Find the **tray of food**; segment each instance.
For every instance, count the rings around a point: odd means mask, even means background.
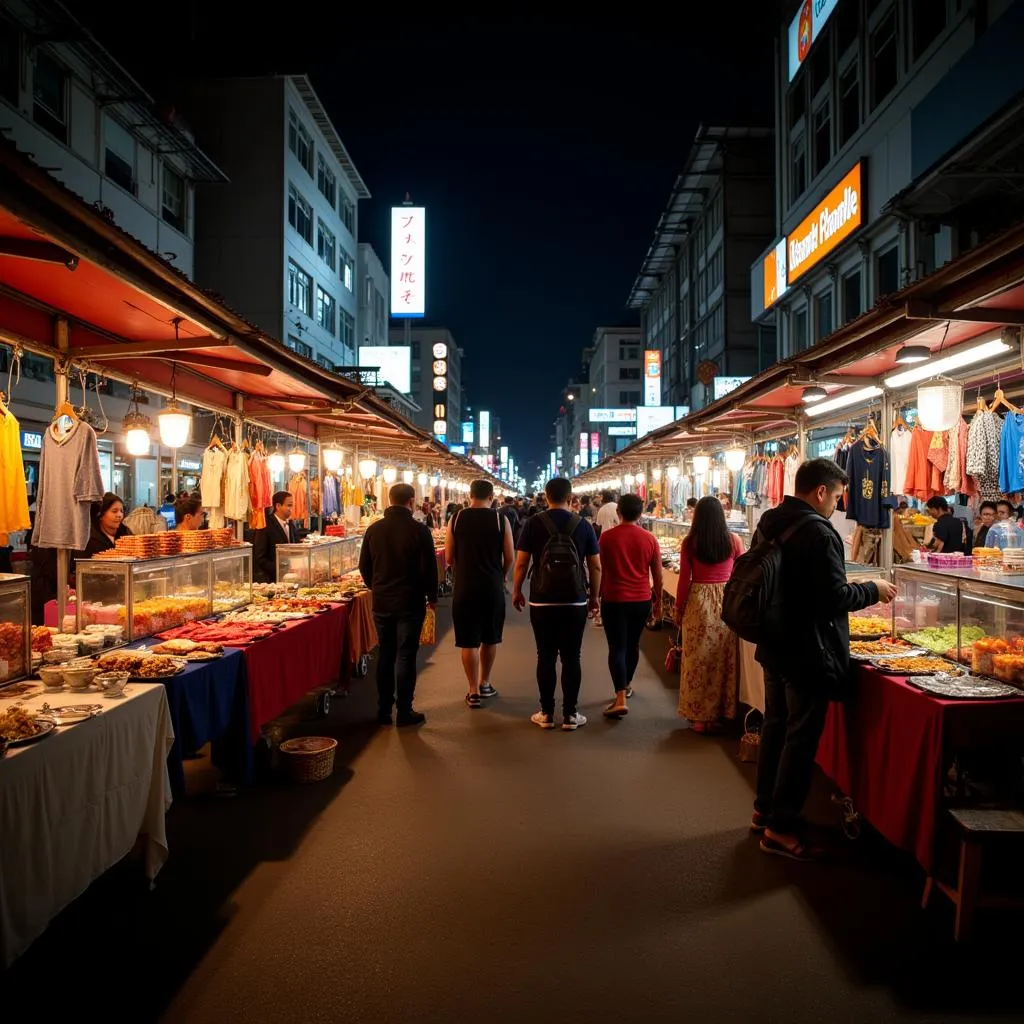
[[[45,702],[40,709],[40,715],[53,720],[55,724],[59,726],[77,723],[96,716],[102,712],[102,705],[96,704],[78,704],[60,705],[52,707]]]
[[[936,654],[942,654],[957,647],[958,642],[957,627],[951,624],[950,626],[930,626],[899,633],[902,639],[915,646],[924,648]],[[960,628],[959,642],[964,648],[985,637],[985,631],[980,627],[964,625]]]
[[[892,657],[872,660],[871,664],[887,675],[918,675],[922,676],[940,674],[946,674],[950,676],[958,676],[966,674],[945,658],[926,655],[913,655]]]
[[[995,699],[1024,697],[1024,692],[1017,688],[994,680],[982,679],[970,675],[952,676],[942,673],[930,676],[909,676],[907,682],[924,691],[949,699]]]
[[[25,745],[37,741],[52,733],[56,728],[56,724],[52,719],[36,715],[16,706],[0,713],[0,739],[4,740],[7,746]]]
[[[130,671],[130,678],[136,681],[153,681],[172,677],[181,673],[186,667],[186,661],[180,658],[176,658],[163,655],[150,655],[142,660],[136,669]]]
[[[911,644],[899,639],[884,637],[877,640],[850,640],[850,656],[858,660],[869,660],[876,657],[883,657],[924,653],[921,648],[916,648]]]
[[[849,616],[849,635],[858,639],[871,640],[890,635],[891,631],[891,623],[889,619],[878,616]]]
[[[206,661],[215,660],[223,657],[224,649],[221,644],[207,641],[197,641],[186,639],[177,639],[163,642],[149,649],[153,655],[165,655],[183,659],[190,662]]]
[[[210,642],[220,644],[226,647],[237,647],[272,636],[277,627],[269,624],[262,624],[227,622],[195,622],[158,634],[159,640],[190,639],[200,643]]]

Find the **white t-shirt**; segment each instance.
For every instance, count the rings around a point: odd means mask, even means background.
[[[613,528],[619,524],[619,517],[617,509],[617,504],[614,502],[608,502],[601,505],[597,513],[595,520],[595,525],[605,531]]]

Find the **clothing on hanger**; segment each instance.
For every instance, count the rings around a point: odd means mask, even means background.
[[[40,483],[37,499],[37,510],[32,542],[34,546],[84,550],[88,543],[91,530],[91,504],[102,499],[105,490],[100,467],[96,435],[91,426],[75,417],[70,428],[64,431],[57,428],[56,418],[44,432],[40,461]]]
[[[18,420],[10,410],[0,404],[1,413],[0,420],[0,533],[10,533],[30,529],[32,525],[29,514],[25,468],[22,455],[20,425]]]
[[[892,430],[889,441],[889,447],[891,490],[897,494],[905,494],[905,490],[910,452],[912,431],[905,426],[897,426]]]
[[[887,529],[890,524],[891,497],[890,492],[890,467],[888,454],[884,446],[878,445],[870,448],[862,437],[850,447],[847,465],[849,480],[846,518],[857,522],[860,527]]]

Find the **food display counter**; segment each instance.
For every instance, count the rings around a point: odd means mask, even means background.
[[[211,614],[243,606],[252,599],[252,550],[250,544],[195,554],[186,554],[148,559],[116,558],[76,560],[76,628],[80,633],[89,625],[119,625],[125,629],[125,639],[130,641],[175,627]]]
[[[0,577],[0,686],[13,682],[27,675],[31,666],[31,616],[30,583],[28,576],[2,573]]]
[[[293,544],[279,544],[276,549],[276,581],[313,586],[339,580],[344,574],[358,567],[359,556],[362,542],[362,536],[332,537],[307,538],[304,542]]]

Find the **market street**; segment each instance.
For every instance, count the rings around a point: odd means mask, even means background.
[[[1000,919],[985,927],[983,949],[952,951],[950,908],[940,899],[927,915],[918,911],[919,872],[884,844],[863,839],[855,849],[840,839],[836,864],[808,866],[765,857],[747,832],[754,767],[737,761],[735,739],[698,738],[675,717],[676,691],[662,669],[667,634],[647,633],[630,716],[617,724],[603,721],[605,640],[597,628],[586,631],[582,709],[591,722],[575,734],[533,727],[532,638],[526,618],[512,611],[493,681],[502,694],[480,711],[468,711],[444,601],[439,621],[446,634],[428,655],[417,702],[429,719],[421,730],[377,730],[365,723],[374,710],[372,675],[324,722],[295,713],[289,730],[336,735],[340,745],[333,778],[304,788],[277,782],[229,798],[195,797],[176,803],[167,818],[171,856],[152,894],[146,892],[136,864],[125,862],[99,880],[41,936],[0,982],[4,1007],[55,1014],[104,985],[97,1002],[112,1020],[187,1022],[238,1020],[296,1021],[611,1020],[976,1020],[1013,1006],[1012,941],[999,948]],[[822,786],[814,813],[822,821],[836,820]]]

